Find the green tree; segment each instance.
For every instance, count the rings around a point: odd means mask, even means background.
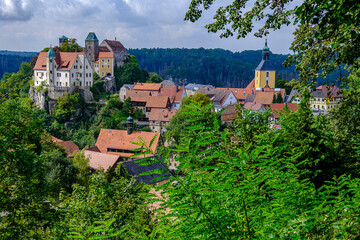
[[[85,157],[85,149],[84,149],[80,151],[79,151],[74,155],[73,162],[74,165],[78,170],[77,178],[81,186],[89,187],[90,175],[91,171],[90,173],[89,159]]]
[[[146,82],[157,83],[161,83],[163,80],[158,74],[153,72],[153,73],[148,74],[150,75],[150,76],[149,80]]]
[[[283,103],[283,101],[282,94],[280,93],[278,93],[276,97],[276,103]]]
[[[71,117],[75,117],[76,112],[80,110],[82,110],[83,104],[81,97],[79,93],[75,93],[70,95],[66,94],[62,97],[58,98],[55,105],[53,109],[55,119],[62,123],[69,121]]]
[[[61,52],[80,52],[84,50],[84,48],[78,45],[77,40],[74,38],[70,39],[67,39],[63,44],[60,49]]]

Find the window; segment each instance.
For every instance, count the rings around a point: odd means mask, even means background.
[[[37,80],[36,85],[38,85],[38,81]]]
[[[79,77],[82,77],[82,74],[80,72]]]
[[[68,83],[66,81],[66,86],[68,86]]]
[[[62,86],[62,83],[60,81],[60,86]]]
[[[102,58],[102,62],[105,62],[104,58],[103,60]]]
[[[78,60],[76,60],[76,63],[78,63]]]
[[[86,69],[88,69],[88,65],[86,65]]]
[[[88,73],[86,73],[86,77],[88,77]]]
[[[59,85],[58,81],[57,83],[57,87]]]
[[[73,84],[75,87],[75,82]]]
[[[66,78],[68,76],[66,72],[65,75]]]
[[[52,63],[52,59],[50,59],[50,63]]]
[[[104,68],[104,65],[102,65],[102,68]]]
[[[57,77],[61,77],[61,73],[57,73]]]
[[[110,59],[107,59],[107,62],[110,62]]]
[[[104,72],[102,72],[102,76],[104,76]]]
[[[267,70],[266,74],[266,77],[269,77],[269,72]]]
[[[50,74],[52,74],[52,70],[50,70]]]
[[[82,82],[80,82],[80,86],[82,86]]]
[[[72,73],[72,77],[74,77],[74,73]]]
[[[80,69],[82,69],[82,65],[80,65]]]
[[[37,71],[36,76],[38,76],[38,72]]]
[[[89,77],[91,77],[91,73],[89,73]]]

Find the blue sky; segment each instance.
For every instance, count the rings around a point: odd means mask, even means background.
[[[222,48],[234,51],[253,50],[262,49],[265,40],[250,35],[243,39],[238,40],[234,37],[227,39],[220,39],[217,34],[209,33],[203,26],[211,21],[216,5],[209,11],[205,12],[203,17],[197,22],[193,23],[183,20],[189,4],[191,0],[0,0],[0,50],[31,51],[38,51],[50,45],[57,45],[59,37],[63,35],[78,39],[79,45],[84,45],[84,40],[89,31],[94,31],[100,40],[118,38],[126,48],[197,48],[201,47],[208,48]],[[293,39],[294,25],[278,31],[272,32],[267,36],[270,49],[275,53],[290,53],[289,48]]]

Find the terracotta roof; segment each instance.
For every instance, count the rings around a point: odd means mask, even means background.
[[[254,103],[258,103],[268,105],[272,104],[274,94],[276,93],[274,92],[257,92],[254,100]]]
[[[170,86],[162,86],[164,87],[160,88],[160,92],[159,92],[158,96],[165,96],[169,97],[170,101],[173,102],[180,103],[181,99],[184,89],[184,87]]]
[[[132,102],[147,102],[148,97],[150,96],[150,92],[144,91],[139,91],[129,90],[127,91],[126,92],[126,98],[130,97]]]
[[[104,40],[104,42],[106,42],[110,47],[113,51],[126,51],[125,47],[124,47],[120,41],[108,40]]]
[[[55,54],[57,55],[56,56],[55,60],[57,64],[58,65],[57,70],[70,70],[74,64],[76,59],[78,55],[82,55],[84,53],[76,52],[59,52]],[[46,52],[40,52],[36,63],[34,69],[37,70],[46,70]]]
[[[89,164],[90,168],[94,169],[98,169],[100,167],[104,169],[106,172],[109,167],[113,167],[118,160],[119,160],[120,156],[92,151],[86,149],[84,154],[86,158],[89,158]]]
[[[137,82],[135,83],[134,84],[134,90],[149,91],[160,91],[161,86],[162,87],[161,83],[141,83]]]
[[[257,111],[259,111],[263,105],[259,103],[248,102],[244,104],[244,108],[248,110]]]
[[[99,46],[99,51],[102,52],[110,52],[110,50],[105,46]]]
[[[156,121],[169,122],[174,115],[176,114],[176,110],[169,109],[165,108],[161,109],[162,108],[152,108],[149,117],[149,121]]]
[[[245,100],[247,96],[252,94],[252,91],[247,89],[248,88],[217,88],[215,89],[222,90],[228,90],[232,91],[236,98],[240,100]]]
[[[114,53],[112,52],[99,52],[98,57],[99,58],[113,58],[114,57]]]
[[[151,140],[157,135],[155,140],[151,148],[152,151],[155,152],[157,147],[160,135],[156,133],[152,132],[145,132],[135,131],[131,133],[133,134],[128,135],[126,130],[101,129],[96,144],[101,153],[105,153],[112,154],[124,157],[130,157],[134,153],[120,152],[108,152],[108,148],[123,150],[127,150],[134,149],[138,148],[139,146],[131,143],[130,141],[139,142],[139,137],[143,138],[146,144],[149,145]],[[140,156],[137,158],[144,157],[145,156]]]
[[[154,108],[166,108],[168,104],[169,100],[170,99],[166,96],[151,96],[147,98],[146,108],[147,107]]]
[[[63,147],[65,150],[67,154],[67,157],[72,157],[75,152],[79,150],[79,147],[72,141],[64,141],[59,139],[52,136],[52,141],[59,146]]]

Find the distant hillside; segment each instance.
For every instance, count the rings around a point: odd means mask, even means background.
[[[215,86],[234,87],[245,87],[254,77],[254,70],[258,65],[262,58],[262,50],[254,51],[232,52],[227,50],[219,49],[206,49],[202,48],[196,49],[165,49],[157,48],[155,49],[129,49],[128,52],[137,58],[141,67],[149,71],[158,73],[161,77],[166,79],[171,77],[180,85],[192,82],[195,83],[210,84]],[[294,67],[286,68],[282,65],[288,55],[276,54],[271,54],[270,59],[276,70],[277,79],[291,80],[298,77]],[[318,82],[319,85],[325,82],[331,82],[335,80],[338,74],[335,72],[326,79],[319,79]]]
[[[157,72],[161,77],[165,78],[172,77],[178,84],[184,84],[192,82],[196,83],[209,84],[217,86],[232,87],[244,87],[254,78],[254,70],[260,62],[262,57],[261,51],[246,51],[234,53],[230,51],[221,49],[208,49],[201,48],[197,49],[129,49],[128,52],[137,58],[141,67],[151,72]],[[288,55],[271,54],[270,59],[277,71],[278,77],[289,80],[294,79],[297,75],[294,68],[285,68],[282,64]]]
[[[6,51],[0,51],[0,79],[1,79],[4,73],[7,72],[11,73],[13,72],[17,72],[22,62],[30,62],[35,55],[37,53],[33,52],[22,52],[8,51],[4,50]]]

